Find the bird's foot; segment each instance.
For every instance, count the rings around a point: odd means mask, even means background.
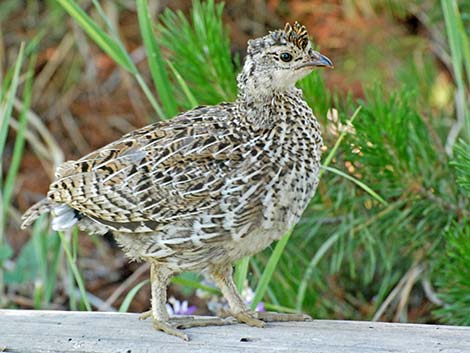
[[[176,327],[170,322],[160,321],[161,320],[152,319],[152,324],[155,330],[157,330],[162,331],[166,333],[180,338],[184,340],[185,341],[189,341],[189,336],[182,331],[180,330]]]
[[[266,312],[255,312],[255,317],[265,322],[288,321],[312,321],[312,317],[308,315],[300,313],[288,313]]]
[[[311,321],[312,319],[309,315],[303,314],[268,312],[243,311],[238,313],[232,313],[231,315],[237,320],[250,326],[259,327],[265,327],[265,322],[288,321]]]
[[[174,327],[181,328],[201,327],[212,326],[219,326],[233,324],[237,322],[231,318],[222,318],[214,316],[215,317],[204,317],[188,315],[183,316],[175,316],[170,319],[171,323],[176,326]]]
[[[244,323],[250,326],[256,327],[260,327],[261,328],[266,326],[265,322],[257,317],[257,312],[255,312],[247,310],[248,311],[242,311],[235,313],[231,313],[232,316],[239,322]]]
[[[144,320],[148,318],[152,318],[152,322],[154,329],[164,332],[171,335],[176,336],[186,341],[189,341],[189,337],[182,331],[180,329],[195,327],[218,326],[232,324],[236,323],[236,321],[230,318],[208,317],[202,317],[187,315],[189,316],[175,316],[170,318],[169,321],[163,321],[154,319],[151,311],[148,311],[141,314],[139,318],[140,320]]]
[[[152,312],[151,310],[147,310],[149,311],[142,312],[140,316],[139,315],[139,320],[145,320],[150,317],[152,317]]]

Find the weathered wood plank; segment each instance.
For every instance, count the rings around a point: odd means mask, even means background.
[[[150,322],[139,321],[137,314],[10,310],[0,310],[0,351],[16,353],[87,352],[117,353],[174,352],[251,352],[263,353],[267,352],[324,353],[332,352],[365,353],[392,352],[427,353],[457,353],[470,352],[470,327],[463,327],[366,322],[315,320],[311,322],[293,323],[273,323],[262,329],[239,325],[187,329],[191,342],[184,342],[177,338],[153,330]]]

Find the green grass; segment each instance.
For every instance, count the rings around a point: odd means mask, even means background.
[[[5,80],[0,97],[0,115],[1,119],[0,134],[0,155],[3,156],[4,152],[7,135],[13,107],[13,102],[18,88],[20,71],[24,60],[24,44],[22,44],[19,50],[17,58],[12,71],[12,77],[10,82]],[[11,189],[12,185],[11,178],[6,180],[9,183],[3,184],[3,177],[0,170],[0,181],[2,181],[2,198],[0,216],[0,267],[2,267],[4,261],[10,257],[13,253],[10,246],[5,239],[5,232],[7,215],[11,198]],[[4,303],[5,289],[4,278],[3,271],[0,271],[0,303]],[[19,160],[21,151],[19,147],[16,150],[16,155],[14,156],[14,160]],[[21,145],[21,138],[17,146]],[[24,122],[23,124],[23,132],[24,130]]]
[[[137,0],[137,10],[139,23],[143,41],[146,49],[149,67],[156,90],[161,97],[162,104],[165,110],[166,116],[172,117],[178,113],[178,107],[174,95],[171,82],[165,65],[165,61],[161,54],[160,49],[155,37],[153,29],[152,20],[149,15],[148,10],[148,4],[146,0]]]
[[[217,4],[212,0],[204,2],[194,1],[188,20],[181,11],[174,12],[166,9],[160,19],[161,23],[156,26],[159,32],[157,39],[160,45],[169,51],[168,61],[172,62],[185,81],[196,101],[202,104],[216,104],[222,101],[233,101],[236,97],[236,74],[239,64],[237,57],[232,58],[230,51],[230,44],[227,29],[222,22],[222,14],[223,4]],[[178,96],[183,103],[187,95],[177,91]],[[186,103],[183,108],[190,107]]]
[[[29,110],[31,102],[33,76],[33,72],[36,62],[37,56],[33,55],[30,60],[26,74],[27,76],[24,87],[23,102],[23,107],[19,119],[19,126],[13,150],[12,160],[4,183],[3,192],[3,219],[6,219],[8,210],[11,202],[14,185],[18,172],[19,167],[23,154],[25,142],[25,133],[28,120],[27,110]],[[6,109],[6,117],[11,114],[12,105],[11,100],[9,105]],[[15,72],[13,84],[17,86],[17,78],[16,67]],[[4,143],[0,145],[0,151],[3,155]],[[16,93],[13,89],[10,98],[12,100]],[[5,118],[3,123],[7,124],[9,122],[9,118]],[[21,58],[22,52],[20,52],[18,60]]]
[[[446,305],[434,312],[444,323],[462,325],[470,325],[469,307],[470,305],[470,280],[468,274],[468,265],[470,262],[470,228],[466,225],[454,224],[445,236],[445,247],[443,252],[436,264],[435,270],[437,275],[436,280],[436,284],[440,290],[439,295]]]
[[[137,70],[132,60],[120,41],[116,38],[109,35],[84,11],[80,7],[75,1],[71,0],[56,0],[62,7],[80,26],[101,49],[107,54],[118,64],[131,73],[136,74]]]
[[[76,239],[79,231],[75,228],[73,232],[72,237],[73,242],[70,242],[62,232],[58,232],[62,247],[64,249],[69,267],[73,276],[73,280],[75,281],[79,288],[81,294],[81,298],[87,311],[91,311],[91,306],[88,300],[86,295],[86,291],[83,279],[78,268],[77,261],[77,241]],[[72,281],[70,281],[70,293],[74,293],[74,286]],[[72,310],[76,310],[76,306],[72,299]]]
[[[112,37],[104,30],[89,16],[79,6],[75,1],[71,0],[56,0],[63,8],[81,27],[101,49],[109,55],[115,62],[133,75],[153,107],[158,116],[162,119],[167,118],[162,108],[153,95],[150,89],[130,57],[129,53],[125,50],[124,46],[115,33]],[[94,2],[95,5],[110,29],[109,21],[108,21],[101,10],[98,2]]]

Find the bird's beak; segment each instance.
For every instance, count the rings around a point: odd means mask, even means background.
[[[331,60],[327,57],[316,51],[312,50],[310,50],[310,54],[311,60],[303,66],[310,66],[321,67],[334,68],[334,66]]]
[[[334,66],[331,60],[327,57],[319,53],[319,57],[316,61],[316,66],[331,68],[334,68]]]

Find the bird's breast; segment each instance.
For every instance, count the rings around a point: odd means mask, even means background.
[[[272,154],[273,164],[278,170],[275,176],[266,183],[266,192],[262,200],[264,206],[262,228],[267,229],[279,229],[280,234],[287,231],[297,223],[314,194],[319,181],[321,137],[317,131],[307,131],[287,129],[284,133],[280,135],[280,140]]]

